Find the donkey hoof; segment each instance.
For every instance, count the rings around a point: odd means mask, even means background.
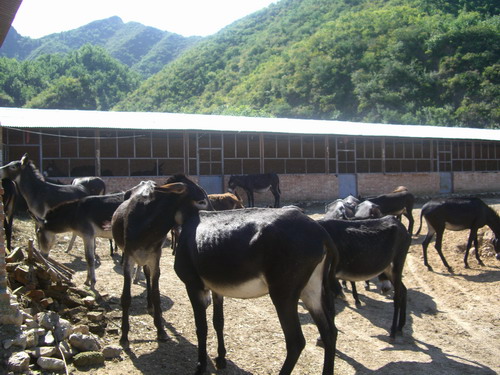
[[[119,342],[122,348],[124,349],[128,349],[129,347],[129,342],[128,338],[124,338],[122,337]]]
[[[453,274],[454,272],[453,268],[451,267],[447,267],[447,268],[449,272],[449,273]],[[468,264],[466,267],[467,268],[469,268]]]
[[[227,365],[226,359],[223,357],[217,357],[215,360],[216,364],[216,368],[219,369],[225,369]]]
[[[485,266],[483,262],[481,260],[477,262],[479,263],[480,266]]]
[[[165,331],[159,331],[157,335],[157,337],[158,341],[159,341],[163,342],[168,341],[168,336]]]

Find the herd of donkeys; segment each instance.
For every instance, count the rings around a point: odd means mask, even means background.
[[[343,293],[339,280],[351,282],[354,298],[359,303],[354,283],[377,277],[394,288],[394,312],[390,333],[391,339],[401,332],[405,324],[407,291],[402,279],[403,269],[413,233],[414,220],[412,214],[414,196],[403,186],[390,193],[364,199],[351,196],[334,201],[326,206],[324,217],[315,221],[296,206],[280,206],[279,177],[275,174],[231,176],[228,183],[228,193],[208,195],[198,184],[182,174],[170,176],[162,186],[152,181],[144,181],[128,190],[106,195],[103,179],[96,177],[78,179],[69,185],[48,182],[25,153],[22,158],[0,167],[5,215],[4,225],[8,249],[12,230],[12,221],[16,199],[23,198],[35,222],[39,249],[47,256],[58,233],[69,232],[83,239],[87,264],[86,286],[95,288],[95,237],[103,237],[114,241],[123,253],[122,329],[120,343],[128,347],[129,313],[134,266],[142,267],[147,281],[147,308],[153,314],[158,340],[166,340],[167,336],[162,323],[159,286],[160,258],[167,234],[171,231],[175,250],[174,270],[184,283],[194,312],[198,344],[198,359],[196,373],[201,374],[207,369],[207,328],[206,309],[212,299],[214,312],[214,325],[218,339],[218,355],[215,361],[217,368],[226,367],[226,351],[223,338],[223,297],[254,298],[269,294],[278,315],[285,337],[287,354],[280,373],[291,373],[305,344],[297,312],[297,305],[300,299],[307,308],[318,328],[325,352],[323,374],[333,374],[337,332],[334,321],[334,296]],[[425,266],[432,269],[427,260],[427,247],[435,234],[435,247],[444,265],[453,272],[440,249],[444,230],[470,230],[464,261],[466,268],[470,248],[474,245],[477,261],[482,264],[479,256],[477,230],[486,225],[494,231],[493,246],[500,261],[500,218],[494,210],[477,197],[434,199],[424,204],[421,211],[419,233],[425,218],[428,231],[422,244]],[[275,199],[273,208],[253,208],[253,193],[270,190]],[[236,188],[247,192],[249,207],[244,209]],[[401,214],[409,220],[408,229],[401,222]]]

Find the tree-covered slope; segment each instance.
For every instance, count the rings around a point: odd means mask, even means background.
[[[65,55],[61,54],[43,55],[33,60],[19,61],[15,59],[0,58],[0,106],[12,107],[67,109],[109,110],[129,93],[138,87],[140,80],[138,73],[133,72],[126,66],[110,56],[102,47],[87,45]]]
[[[76,50],[87,44],[103,47],[110,55],[139,73],[145,77],[152,75],[179,56],[183,51],[202,39],[201,37],[185,37],[134,22],[125,23],[117,16],[93,22],[73,30],[49,35],[38,39],[23,37],[11,28],[0,51],[0,57],[15,58],[19,60],[33,60],[45,54],[66,53]]]
[[[283,0],[239,21],[200,43],[142,84],[140,88],[115,108],[121,110],[241,114],[327,119],[414,124],[420,123],[453,126],[500,127],[500,26],[499,7],[494,0],[458,0],[442,1],[420,0]]]

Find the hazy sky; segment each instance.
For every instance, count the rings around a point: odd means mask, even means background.
[[[231,23],[249,14],[266,7],[278,0],[142,0],[138,1],[118,0],[23,0],[12,25],[22,36],[37,38],[50,34],[74,29],[94,21],[114,16],[118,16],[125,22],[133,21],[162,30],[176,33],[185,36],[190,36],[194,35],[205,36],[215,33]]]

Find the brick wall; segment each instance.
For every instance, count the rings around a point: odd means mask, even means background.
[[[362,196],[369,196],[388,193],[399,186],[406,186],[410,192],[416,195],[431,195],[439,193],[440,184],[439,175],[438,173],[409,173],[407,174],[358,174],[358,193]]]
[[[496,172],[454,172],[453,176],[454,191],[455,193],[468,192],[500,192],[500,173]]]
[[[402,185],[407,187],[414,195],[439,195],[440,183],[439,173],[409,173],[407,174],[357,174],[358,194],[365,196],[376,195],[390,192],[395,188]],[[280,175],[280,187],[282,194],[282,202],[319,201],[331,201],[338,198],[338,177],[334,174],[296,174],[292,175]],[[458,193],[463,192],[489,192],[500,191],[500,172],[481,173],[477,172],[454,172],[454,192]],[[163,184],[168,176],[160,177],[103,177],[107,185],[107,189],[109,193],[126,190],[136,185],[141,181],[150,179]],[[255,202],[257,206],[266,206],[275,203],[270,191],[255,195]],[[244,191],[238,189],[238,193],[242,196],[244,204],[248,203]],[[64,183],[69,183],[72,179],[61,179]],[[194,181],[198,181],[197,176],[190,176]],[[225,187],[230,176],[225,176]]]

